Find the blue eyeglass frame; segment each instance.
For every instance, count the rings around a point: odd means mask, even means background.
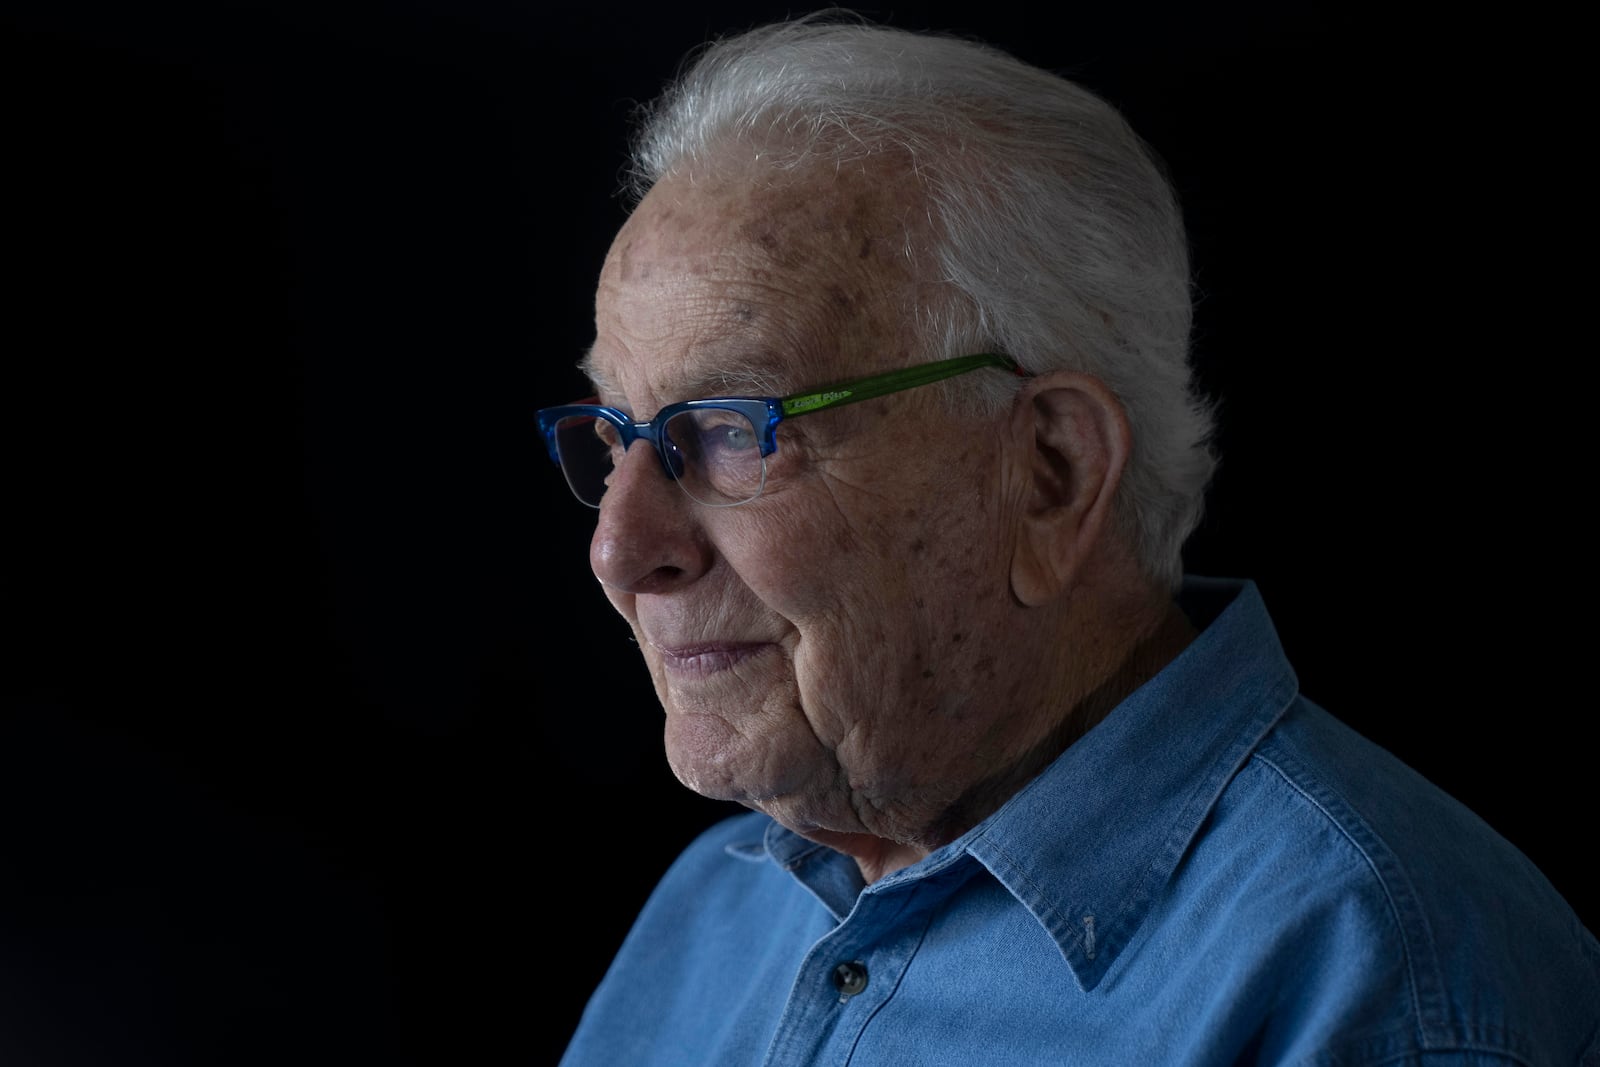
[[[670,451],[663,429],[674,416],[697,409],[733,410],[744,415],[760,434],[760,454],[763,459],[777,451],[775,428],[785,420],[914,388],[987,367],[1000,368],[1023,378],[1031,376],[1010,357],[992,352],[947,359],[843,382],[821,389],[780,397],[723,397],[681,401],[663,407],[649,420],[638,421],[616,407],[584,403],[541,409],[536,416],[551,461],[561,467],[556,427],[566,417],[590,417],[602,419],[617,430],[624,452],[640,439],[653,443],[665,474],[676,482],[679,478],[673,464],[680,461]],[[581,499],[586,506],[599,507]]]

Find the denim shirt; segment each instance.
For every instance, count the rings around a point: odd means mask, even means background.
[[[1534,865],[1463,806],[1302,696],[1254,584],[1189,578],[1179,601],[1202,632],[1189,647],[980,825],[919,862],[866,886],[853,860],[787,831],[761,814],[740,815],[708,830],[680,856],[652,895],[586,1010],[562,1067],[814,1065],[968,1067],[1020,1064],[1129,1065],[1256,1064],[1589,1066],[1600,1064],[1600,945]]]

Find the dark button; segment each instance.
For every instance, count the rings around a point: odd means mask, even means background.
[[[832,977],[835,987],[841,994],[841,1000],[860,993],[868,986],[868,973],[864,964],[859,961],[841,963],[835,967]]]

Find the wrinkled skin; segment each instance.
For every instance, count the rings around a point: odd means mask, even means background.
[[[765,811],[790,829],[855,855],[869,881],[914,860],[985,815],[1056,750],[1062,718],[1082,692],[1063,694],[1059,630],[1039,624],[1013,594],[1011,576],[1020,523],[1029,499],[1028,427],[1018,413],[952,418],[933,389],[923,388],[785,422],[761,498],[736,508],[699,506],[666,477],[649,445],[633,447],[613,474],[591,546],[591,564],[613,605],[634,630],[665,712],[665,745],[672,770],[690,789]],[[710,395],[785,393],[961,353],[913,351],[905,322],[937,294],[918,198],[894,169],[859,164],[782,176],[735,167],[659,182],[620,231],[603,268],[596,300],[597,338],[587,364],[603,401],[645,418],[670,402]],[[1073,671],[1107,674],[1127,648],[1088,639],[1070,651]]]

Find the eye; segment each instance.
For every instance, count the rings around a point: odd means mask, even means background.
[[[760,459],[759,442],[754,428],[746,416],[737,411],[713,408],[705,408],[681,413],[673,418],[667,427],[667,443],[676,455],[692,466],[718,467],[741,466]]]
[[[720,409],[704,409],[694,413],[687,428],[692,432],[677,435],[677,440],[695,462],[716,465],[747,462],[749,457],[759,454],[756,433],[749,420],[740,412]]]
[[[707,427],[703,430],[703,446],[707,452],[719,451],[744,452],[755,447],[755,436],[753,428],[746,419],[736,416],[728,421]]]

